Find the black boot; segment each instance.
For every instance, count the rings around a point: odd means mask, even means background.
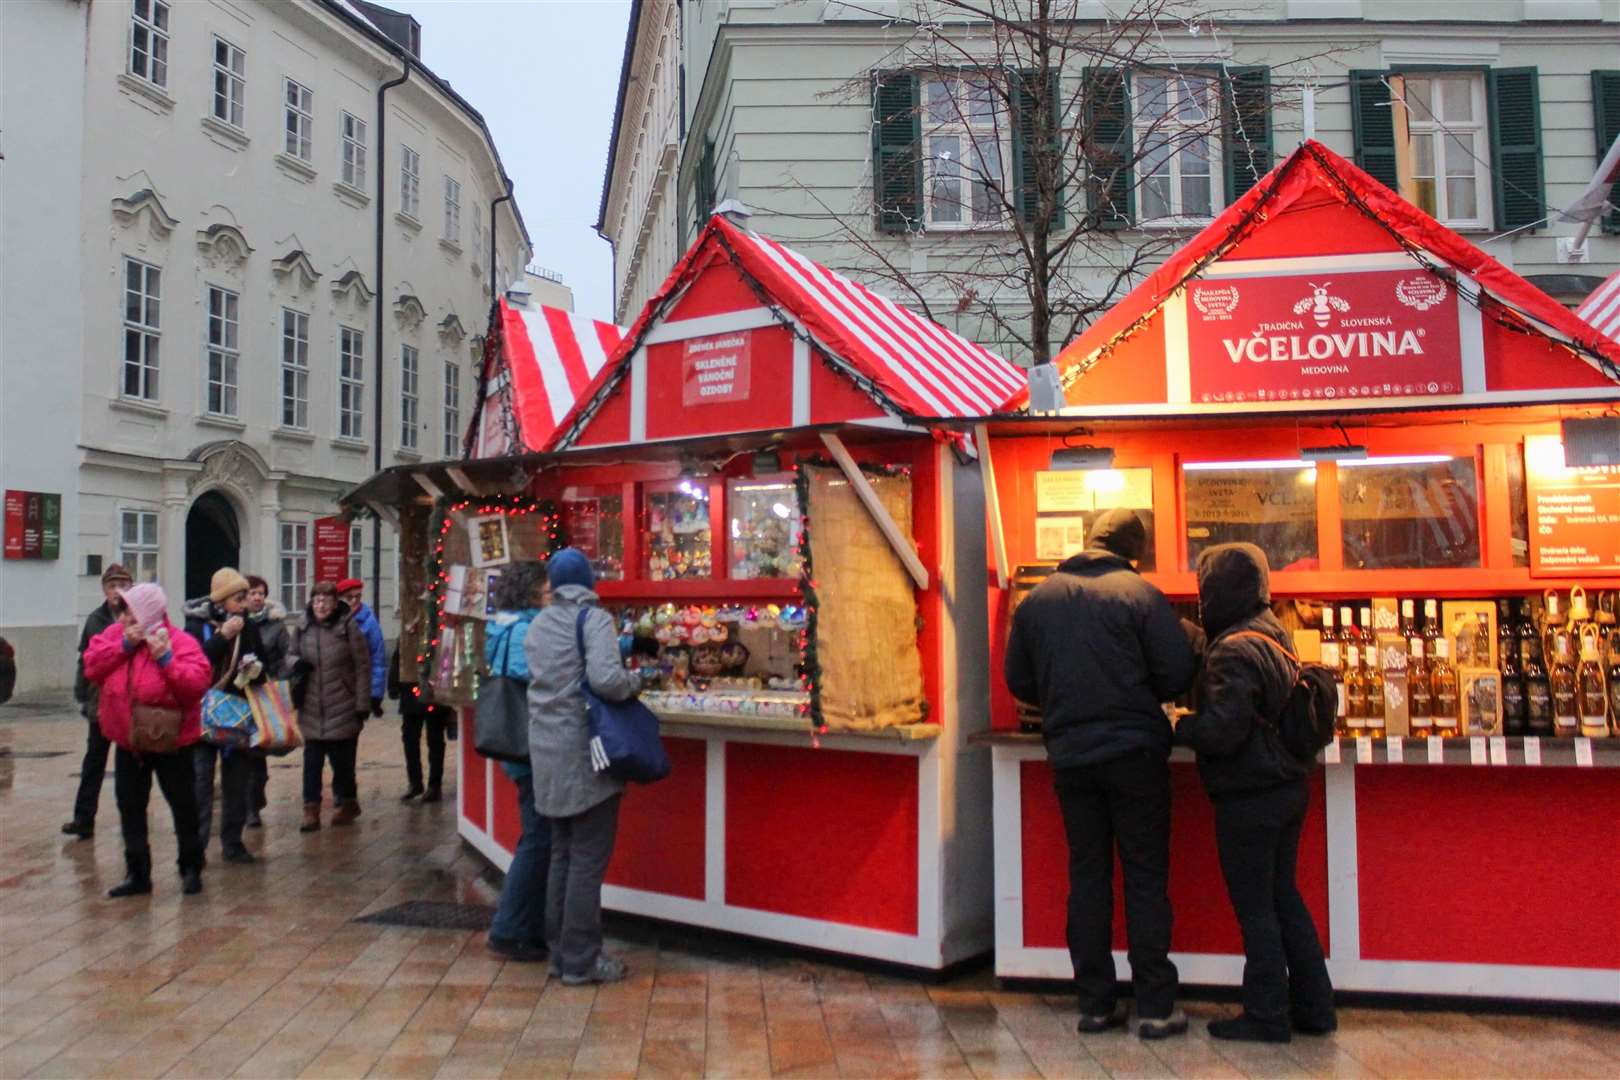
[[[1254,1019],[1245,1013],[1236,1017],[1211,1021],[1208,1025],[1209,1034],[1214,1038],[1227,1040],[1272,1043],[1286,1043],[1291,1041],[1291,1030],[1287,1024],[1274,1024]]]
[[[152,893],[151,870],[151,862],[149,849],[137,851],[126,851],[126,861],[127,875],[125,880],[108,891],[109,898],[119,898]]]
[[[203,891],[202,872],[200,865],[189,868],[182,868],[180,872],[182,879],[182,893],[186,895],[195,895]]]

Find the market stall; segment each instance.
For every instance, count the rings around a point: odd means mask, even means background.
[[[1620,420],[1620,347],[1320,144],[1307,142],[1070,346],[1057,361],[1067,403],[1059,413],[1001,418],[978,426],[985,469],[993,474],[990,671],[999,675],[1010,610],[1055,563],[1083,544],[1091,519],[1112,506],[1134,507],[1150,528],[1143,572],[1187,614],[1196,616],[1195,560],[1206,545],[1243,539],[1261,545],[1272,560],[1274,594],[1304,656],[1344,669],[1345,717],[1318,776],[1300,856],[1300,879],[1341,989],[1620,1002],[1620,850],[1607,840],[1620,799],[1620,739],[1611,738],[1620,691]],[[1067,853],[1042,744],[997,676],[992,681],[997,973],[1005,977],[1069,977],[1063,929]],[[1230,985],[1241,981],[1241,942],[1217,865],[1210,806],[1186,752],[1174,756],[1174,954],[1185,982]]]

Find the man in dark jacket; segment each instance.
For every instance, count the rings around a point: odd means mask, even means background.
[[[1198,711],[1177,724],[1177,738],[1197,751],[1200,774],[1214,804],[1216,837],[1223,874],[1244,941],[1243,1015],[1209,1023],[1210,1034],[1219,1038],[1274,1042],[1289,1042],[1292,1030],[1321,1035],[1336,1029],[1332,987],[1315,924],[1296,884],[1297,853],[1309,798],[1306,778],[1310,766],[1282,747],[1274,727],[1297,677],[1290,636],[1270,608],[1269,567],[1264,551],[1250,544],[1221,544],[1203,551],[1198,564],[1201,617],[1209,642],[1198,690]]]
[[[1042,710],[1042,731],[1070,850],[1067,938],[1079,994],[1081,1032],[1099,1031],[1124,1022],[1116,1010],[1116,977],[1111,948],[1113,863],[1116,844],[1123,869],[1129,952],[1141,1038],[1160,1038],[1186,1031],[1186,1016],[1175,1007],[1179,973],[1168,957],[1172,919],[1167,890],[1171,799],[1168,758],[1173,732],[1161,704],[1187,691],[1195,675],[1195,658],[1186,634],[1162,593],[1142,579],[1133,566],[1145,549],[1147,530],[1134,512],[1118,508],[1095,521],[1087,550],[1061,564],[1015,611],[1004,673],[1011,693]]]
[[[134,584],[130,572],[115,562],[107,567],[100,579],[105,601],[91,612],[82,630],[78,645],[79,663],[76,673],[74,695],[88,724],[88,734],[72,818],[61,827],[61,833],[87,839],[94,835],[94,824],[111,744],[102,735],[98,720],[99,687],[86,681],[81,658],[91,639],[117,621],[123,602],[117,592]]]

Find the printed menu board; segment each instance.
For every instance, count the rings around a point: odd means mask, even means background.
[[[8,489],[4,494],[4,558],[54,560],[60,558],[61,495]]]
[[[1525,451],[1529,510],[1531,573],[1536,576],[1620,575],[1620,466],[1575,468],[1565,467],[1562,441],[1556,436],[1531,436],[1526,438]]]

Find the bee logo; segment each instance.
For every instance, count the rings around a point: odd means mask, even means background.
[[[1332,281],[1319,284],[1309,283],[1312,290],[1312,295],[1295,303],[1292,309],[1294,314],[1304,314],[1308,311],[1319,328],[1327,328],[1333,312],[1346,313],[1351,309],[1349,303],[1341,298],[1330,295],[1327,290]]]

